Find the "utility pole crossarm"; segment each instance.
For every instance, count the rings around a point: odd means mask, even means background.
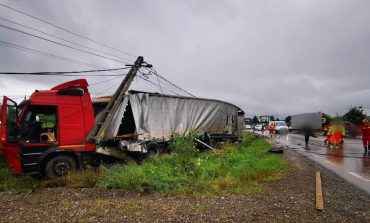
[[[122,101],[124,96],[128,90],[137,73],[143,62],[143,57],[139,56],[136,60],[134,64],[114,94],[111,101],[109,103],[89,134],[86,139],[88,141],[94,141],[98,143],[104,138],[107,129],[119,107],[119,106]]]

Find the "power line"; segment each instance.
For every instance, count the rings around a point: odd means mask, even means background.
[[[62,38],[59,37],[45,32],[19,23],[12,21],[8,19],[2,18],[0,16],[0,20],[2,20],[19,26],[35,31],[51,37],[67,42],[73,44],[77,46],[83,47],[87,49],[93,50],[97,52],[112,56],[118,58],[129,61],[133,61],[130,59],[122,57],[112,54],[102,51],[89,47],[83,45],[78,43],[73,42],[69,40]]]
[[[45,20],[32,15],[22,11],[16,9],[1,3],[0,2],[0,6],[4,7],[16,12],[27,16],[42,22],[52,26],[56,28],[64,31],[71,34],[87,40],[99,45],[103,46],[112,50],[128,55],[132,57],[136,57],[136,56],[130,53],[114,48],[105,44],[101,43],[89,38],[76,33],[71,31],[67,29],[51,23]]]
[[[139,76],[136,76],[139,78],[149,83],[158,87],[159,87],[159,85],[143,77]],[[163,89],[167,90],[167,91],[172,93],[178,96],[182,96],[181,95],[166,88],[162,87]]]
[[[100,66],[87,63],[79,61],[74,60],[69,58],[62,57],[33,49],[18,45],[14,44],[8,42],[0,41],[0,45],[6,46],[9,47],[16,49],[25,51],[27,52],[45,56],[51,58],[56,59],[67,62],[83,65],[90,67],[104,69],[108,69],[108,68]],[[98,82],[89,85],[91,86],[106,82],[122,77],[124,74],[114,78]],[[112,72],[111,72],[111,73],[115,74]]]
[[[120,78],[122,76],[118,76],[110,79],[97,82],[90,84],[88,85],[91,86],[92,86],[107,82]]]
[[[84,73],[101,72],[114,71],[127,69],[130,67],[126,67],[122,68],[106,69],[94,70],[76,71],[72,71],[54,72],[0,72],[0,74],[15,75],[58,75],[63,76],[63,74],[77,74]],[[83,75],[84,76],[123,76],[121,75]],[[77,75],[77,76],[81,76],[81,75]],[[66,75],[69,76],[71,75]]]
[[[149,83],[158,87],[160,87],[173,94],[178,96],[182,96],[183,95],[179,94],[172,90],[159,85],[151,81],[150,81],[148,76],[152,74],[152,73],[150,70],[148,74],[144,73],[140,70],[139,69],[139,73],[143,76],[141,78],[140,76],[138,77]],[[174,87],[170,86],[168,87],[172,87],[172,88]],[[162,83],[163,85],[163,82]]]
[[[157,72],[154,68],[153,66],[151,69],[156,76],[157,76],[168,83],[177,88],[193,97],[197,97],[196,96],[190,93],[182,88],[171,82],[165,78],[161,75],[157,73]]]
[[[163,97],[163,98],[165,101],[166,106],[168,113],[169,122],[171,127],[171,134],[173,134],[172,124],[171,117],[168,104],[167,100],[166,99],[168,98]],[[158,76],[157,75],[157,79],[159,87],[161,91],[162,95],[164,95],[163,90],[161,84],[161,82]],[[162,110],[162,122],[163,134],[164,136],[163,120],[163,108]]]
[[[91,94],[97,95],[106,94],[110,94],[108,93],[107,92],[115,87],[121,83],[119,82],[117,83],[115,83],[109,86],[109,88],[107,88],[102,91],[98,93],[93,93]]]
[[[100,66],[79,61],[68,58],[55,55],[45,52],[33,49],[8,42],[0,41],[0,45],[6,46],[9,47],[16,49],[21,50],[32,53],[45,56],[51,58],[56,59],[67,62],[83,65],[91,67],[100,68],[105,68]]]
[[[0,23],[0,27],[11,30],[17,32],[27,35],[43,40],[59,45],[65,47],[76,50],[82,52],[99,57],[121,63],[126,64],[126,62],[119,60],[118,60],[108,57],[98,54],[94,53],[84,50],[73,47],[68,45],[51,40],[43,37],[26,32],[18,29],[14,28],[1,24]],[[128,62],[130,62],[129,60]]]

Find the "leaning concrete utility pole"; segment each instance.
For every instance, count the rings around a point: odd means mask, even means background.
[[[87,141],[93,141],[98,143],[104,138],[108,125],[110,124],[122,101],[124,96],[128,90],[137,73],[143,62],[143,56],[138,57],[126,76],[114,94],[111,100],[100,117],[87,137]]]

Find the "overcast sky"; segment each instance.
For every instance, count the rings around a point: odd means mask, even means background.
[[[153,64],[157,71],[170,80],[197,96],[224,100],[236,104],[245,110],[248,116],[267,114],[277,115],[282,118],[289,114],[322,111],[331,114],[343,114],[349,107],[361,105],[365,108],[370,108],[370,1],[364,0],[227,0],[130,0],[112,0],[108,1],[86,0],[52,1],[41,0],[0,0],[4,4],[36,16],[84,36],[134,55],[142,55],[147,62]],[[28,72],[39,71],[66,71],[95,69],[89,66],[66,62],[0,45],[0,71]],[[0,27],[0,40],[87,63],[110,68],[123,67],[122,63],[108,60],[63,47]],[[0,76],[0,95],[10,95],[14,97],[32,93],[36,89],[46,89],[75,77],[28,77]],[[134,58],[100,46],[0,6],[0,18],[5,18],[84,45],[134,60]],[[112,93],[120,82],[118,80],[91,86],[90,91],[94,93]],[[143,81],[139,80],[132,85],[133,89],[160,91],[157,87],[151,87]],[[45,35],[0,20],[0,24],[18,28],[37,35]],[[89,83],[101,81],[112,77],[88,78]],[[152,82],[157,80],[151,76]]]

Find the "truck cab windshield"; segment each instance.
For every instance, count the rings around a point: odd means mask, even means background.
[[[25,110],[24,114],[22,118],[20,132],[20,139],[29,143],[56,143],[57,119],[57,114],[56,116],[57,110],[55,106],[31,105],[24,108]]]

